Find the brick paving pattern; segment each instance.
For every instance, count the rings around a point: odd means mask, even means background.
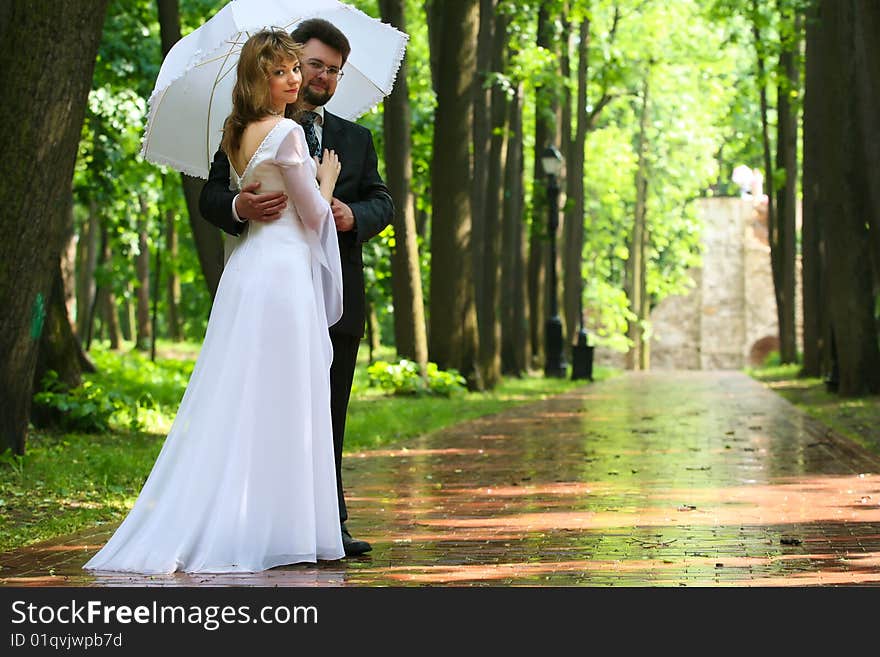
[[[106,526],[0,556],[0,584],[19,586],[243,586],[765,586],[880,585],[880,459],[837,435],[743,374],[733,372],[655,372],[626,375],[421,437],[401,447],[347,455],[344,465],[353,535],[373,542],[373,553],[341,561],[281,567],[255,574],[141,576],[85,573],[80,568],[113,531]]]

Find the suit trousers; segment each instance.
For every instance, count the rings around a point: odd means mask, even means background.
[[[348,518],[347,509],[344,497],[341,466],[344,436],[347,412],[356,364],[358,350],[361,338],[356,336],[331,331],[330,335],[333,348],[333,359],[330,371],[330,383],[331,391],[330,400],[336,472],[336,480],[340,520],[343,524]]]

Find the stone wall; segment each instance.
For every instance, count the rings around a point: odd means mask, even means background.
[[[765,208],[758,206],[750,198],[710,198],[697,201],[704,228],[703,268],[689,272],[695,285],[690,294],[665,298],[652,312],[651,367],[658,369],[740,369],[746,365],[761,363],[768,352],[778,348],[778,327],[767,236]],[[797,317],[798,345],[802,344],[802,322],[800,296],[800,267],[798,262]]]

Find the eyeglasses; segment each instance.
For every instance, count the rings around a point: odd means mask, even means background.
[[[328,66],[318,60],[312,60],[310,59],[305,62],[308,67],[313,71],[316,76],[320,75],[325,72],[328,78],[342,78],[345,72],[334,66]]]

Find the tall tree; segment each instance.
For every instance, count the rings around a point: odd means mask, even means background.
[[[497,8],[497,0],[479,0],[479,22],[476,55],[477,74],[474,83],[473,106],[472,190],[472,241],[474,282],[478,329],[482,337],[484,327],[493,320],[487,310],[484,298],[483,260],[488,191],[487,187],[491,131],[491,73],[495,15]],[[483,355],[487,346],[480,344],[480,367],[483,367]]]
[[[487,164],[482,231],[481,250],[475,261],[478,267],[478,278],[482,287],[482,295],[477,295],[479,328],[480,364],[486,388],[493,388],[501,378],[500,270],[503,202],[502,194],[506,145],[507,95],[496,78],[491,86],[489,120],[490,145]],[[508,17],[506,13],[496,11],[490,19],[494,22],[490,64],[493,77],[505,70]]]
[[[582,297],[583,289],[582,258],[584,239],[584,217],[585,213],[584,174],[586,138],[590,119],[587,113],[587,89],[590,25],[589,13],[580,22],[578,30],[578,61],[574,121],[575,133],[567,159],[566,194],[567,200],[563,225],[563,249],[564,313],[569,343],[575,343],[578,327],[582,322]]]
[[[783,272],[785,257],[783,252],[776,194],[778,187],[775,174],[773,150],[770,135],[770,108],[767,89],[769,80],[769,73],[767,69],[767,62],[770,45],[764,38],[764,34],[767,20],[762,11],[762,5],[756,0],[751,0],[750,17],[754,42],[761,121],[761,139],[763,151],[765,191],[767,195],[767,217],[770,247],[770,260],[776,300],[780,346],[787,340],[782,333],[789,325],[784,319],[787,308],[783,280]]]
[[[91,315],[90,311],[96,295],[95,273],[98,260],[98,251],[100,235],[100,220],[97,210],[97,205],[93,199],[89,206],[89,214],[80,233],[77,248],[76,278],[77,282],[77,334],[84,343],[91,330],[90,321]]]
[[[24,453],[38,343],[46,318],[46,312],[63,240],[75,159],[107,0],[70,0],[61,4],[47,0],[10,0],[0,5],[0,37],[5,46],[0,54],[0,88],[17,99],[15,103],[0,103],[0,150],[4,155],[0,169],[5,183],[0,188],[0,204],[5,230],[13,237],[0,242],[0,335],[0,388],[5,393],[0,416],[0,451],[9,448],[20,454]],[[64,62],[64,76],[45,75],[46,62]],[[20,193],[25,189],[40,190],[32,194]],[[25,42],[28,47],[11,47]]]
[[[472,388],[483,387],[476,364],[478,347],[472,268],[471,234],[472,230],[470,146],[473,132],[473,87],[478,17],[477,0],[463,0],[450,4],[432,3],[431,20],[435,21],[431,38],[431,56],[435,61],[437,100],[434,133],[432,171],[432,194],[433,210],[431,234],[432,266],[430,296],[430,357],[442,368],[455,368],[465,377]],[[436,23],[438,15],[442,15],[442,26]]]
[[[176,269],[179,253],[179,245],[178,232],[176,227],[177,219],[177,212],[172,208],[165,208],[165,236],[167,253],[171,266],[166,276],[167,328],[169,338],[174,341],[179,341],[183,339],[182,320],[180,313],[181,286],[180,279]]]
[[[516,82],[513,86],[513,91],[508,113],[508,136],[505,166],[501,260],[500,302],[501,306],[501,367],[504,374],[522,376],[528,370],[528,339],[525,235],[523,177],[524,172],[522,100],[523,96],[523,82]]]
[[[635,150],[638,160],[635,178],[636,197],[626,274],[626,289],[632,315],[629,324],[628,334],[631,342],[631,347],[627,354],[626,362],[627,368],[636,370],[648,368],[647,342],[644,338],[645,322],[648,316],[648,303],[646,287],[646,247],[648,240],[647,232],[648,168],[647,150],[648,146],[647,128],[649,121],[649,81],[651,74],[651,65],[646,69],[640,96],[639,119],[639,128]]]
[[[68,261],[69,246],[64,246],[57,260],[50,293],[48,300],[45,324],[40,339],[33,381],[35,390],[39,390],[44,377],[50,369],[58,375],[58,381],[70,387],[77,387],[81,382],[81,376],[84,371],[93,372],[95,368],[82,349],[82,345],[75,334],[71,325],[67,299],[67,278],[73,279],[72,263]],[[72,194],[69,199],[64,231],[66,236],[64,241],[70,244],[73,240]]]
[[[113,289],[113,283],[108,273],[112,270],[113,255],[106,221],[100,227],[100,246],[99,265],[93,274],[99,274],[101,282],[97,285],[92,304],[88,311],[88,317],[87,321],[88,331],[84,337],[86,347],[90,348],[93,335],[95,316],[100,315],[102,322],[102,332],[106,332],[106,336],[109,340],[110,348],[115,350],[120,348],[122,336],[120,324],[118,320],[115,295]]]
[[[826,104],[825,115],[835,117],[828,127],[830,139],[823,143],[819,177],[823,184],[820,190],[819,203],[822,211],[827,260],[826,268],[833,346],[839,370],[839,391],[841,395],[850,396],[880,392],[880,353],[874,312],[875,302],[869,228],[872,219],[867,201],[871,182],[876,185],[874,163],[866,161],[859,98],[866,92],[857,78],[858,23],[871,17],[863,6],[853,0],[821,0],[819,7],[820,42],[828,47],[822,51],[822,102]]]
[[[801,21],[799,15],[788,3],[780,1],[778,5],[780,16],[781,45],[779,59],[777,103],[777,133],[776,170],[783,178],[776,186],[776,210],[772,217],[770,228],[771,257],[779,327],[780,357],[782,363],[793,363],[797,361],[797,348],[795,318],[796,213],[798,180],[797,147],[799,108],[800,65],[799,61]]]
[[[866,196],[864,200],[867,222],[870,227],[871,247],[875,269],[875,286],[880,287],[880,172],[877,165],[880,160],[880,127],[877,120],[877,109],[880,105],[880,13],[880,3],[872,0],[855,0],[854,5],[854,54],[856,70],[855,86],[858,115],[858,129],[862,137],[863,152],[862,157],[866,165],[862,173],[866,178]],[[875,289],[875,293],[880,293],[880,289]]]
[[[811,2],[806,18],[805,86],[803,118],[803,143],[802,260],[803,346],[803,360],[802,375],[810,377],[819,377],[826,371],[824,362],[829,355],[824,336],[828,325],[827,304],[823,302],[823,266],[821,190],[824,184],[819,173],[823,142],[827,139],[822,133],[830,128],[830,118],[822,113],[828,108],[821,98],[827,93],[822,87],[822,56],[825,51],[820,40],[823,33],[818,22],[818,2]]]
[[[392,94],[385,99],[383,116],[386,176],[388,186],[398,208],[394,221],[394,245],[392,249],[392,289],[394,308],[395,343],[398,355],[415,361],[422,367],[426,366],[428,357],[424,306],[415,220],[415,200],[412,191],[411,119],[406,57],[400,67]],[[379,0],[382,20],[406,32],[405,0]]]
[[[529,235],[528,262],[529,335],[532,365],[538,364],[544,352],[544,325],[548,316],[547,308],[549,304],[546,293],[547,277],[547,226],[548,200],[546,196],[546,179],[541,164],[541,156],[546,146],[557,143],[559,106],[555,89],[548,83],[537,85],[535,91],[535,132],[533,168],[532,222]],[[541,0],[538,15],[537,46],[554,53],[556,41],[555,27],[548,0]]]
[[[137,215],[138,250],[135,260],[135,267],[138,281],[137,294],[137,328],[136,347],[141,350],[146,350],[150,348],[152,340],[152,328],[150,320],[150,262],[148,224],[148,206],[143,196],[139,195],[140,210]]]
[[[190,225],[203,275],[212,297],[215,295],[223,267],[224,250],[221,232],[203,218],[199,210],[198,201],[204,181],[181,173],[181,180],[189,218]],[[158,9],[163,58],[181,37],[179,10],[179,0],[156,0]]]

